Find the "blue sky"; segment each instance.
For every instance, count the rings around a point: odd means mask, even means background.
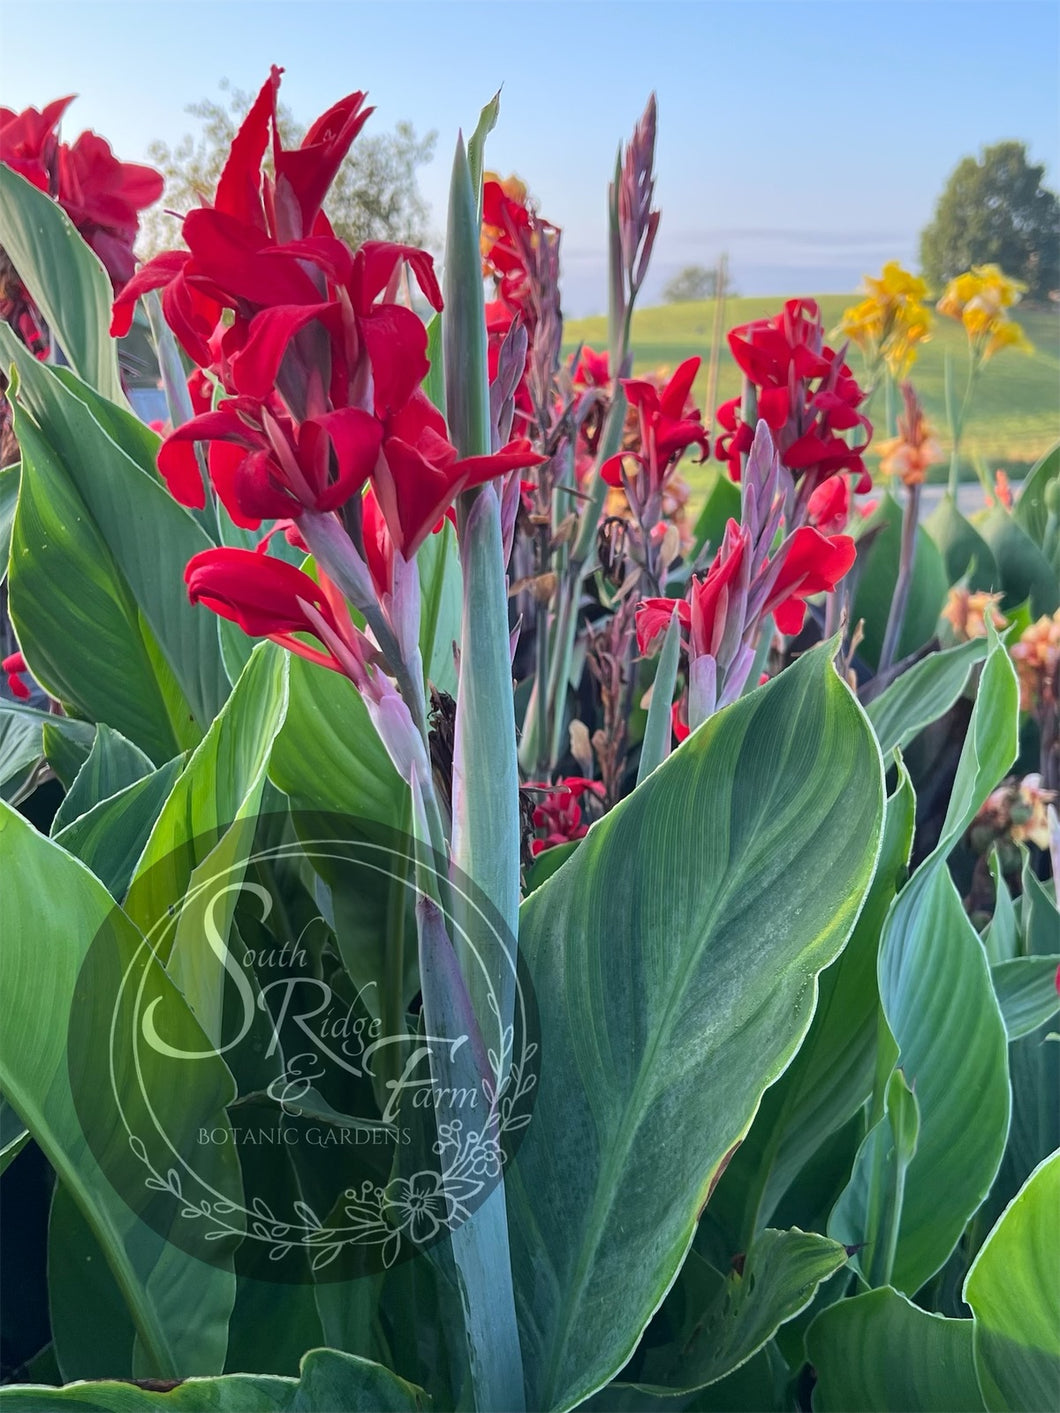
[[[95,127],[124,159],[142,159],[153,137],[172,143],[195,126],[185,105],[217,92],[220,79],[254,92],[274,61],[285,66],[284,101],[305,122],[352,88],[368,89],[377,130],[403,119],[439,133],[437,158],[420,180],[438,232],[443,228],[448,166],[457,129],[472,127],[481,104],[502,86],[501,121],[488,146],[489,166],[524,177],[547,216],[564,229],[564,305],[573,316],[604,308],[605,192],[617,142],[628,134],[653,88],[659,100],[658,195],[663,217],[647,299],[685,263],[712,264],[724,249],[742,294],[845,291],[889,257],[915,260],[916,239],[949,172],[962,156],[1003,138],[1024,139],[1054,187],[1060,175],[1060,4],[1055,0],[888,0],[686,0],[448,3],[291,0],[134,0],[0,0],[0,96],[15,109],[73,91],[81,95],[67,117],[66,135]]]

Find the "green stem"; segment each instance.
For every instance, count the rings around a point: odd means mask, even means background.
[[[515,1010],[515,960],[519,923],[521,830],[517,752],[509,636],[507,577],[497,488],[490,483],[459,495],[457,512],[463,587],[459,680],[454,741],[452,857],[454,880],[471,879],[499,915],[500,938],[488,919],[454,886],[453,950],[479,1027],[487,1034],[493,1019],[506,1026]],[[488,1200],[453,1233],[452,1248],[457,1269],[477,1413],[520,1413],[525,1406],[522,1358],[515,1305],[503,1178]],[[490,454],[491,446],[488,367],[481,260],[478,193],[462,142],[458,140],[453,169],[446,238],[444,348],[447,416],[450,438],[462,457]]]
[[[919,512],[920,486],[915,484],[908,488],[903,517],[899,571],[891,603],[877,671],[882,672],[891,666],[896,656],[906,613],[913,575]]]
[[[951,399],[947,399],[951,425],[952,448],[948,484],[949,493],[956,503],[959,482],[960,450],[962,438],[974,388],[981,365],[981,360],[972,352],[969,363],[969,375],[961,405],[955,419],[952,414]]]

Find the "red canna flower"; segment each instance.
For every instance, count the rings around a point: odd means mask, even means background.
[[[872,487],[861,455],[872,430],[870,422],[858,409],[865,396],[846,364],[824,341],[819,307],[813,300],[788,300],[779,315],[732,329],[728,339],[735,361],[757,392],[757,415],[769,426],[784,465],[799,484],[802,508],[818,486],[837,473],[855,473],[859,494]],[[740,397],[720,405],[716,416],[722,432],[716,440],[715,455],[728,463],[732,479],[740,480],[742,458],[750,452],[755,429],[742,420]],[[867,436],[858,448],[852,448],[840,433],[860,428]]]
[[[381,452],[373,474],[373,489],[395,545],[406,559],[410,559],[461,492],[515,470],[540,464],[545,458],[534,452],[528,441],[515,439],[497,453],[461,459],[447,437],[444,419],[425,395],[418,389],[397,414],[386,421]]]
[[[75,94],[51,102],[41,112],[32,106],[19,113],[0,106],[0,160],[39,189],[53,196],[57,196],[57,165],[59,142],[56,130],[66,110],[74,100]]]
[[[262,519],[295,517],[304,510],[329,511],[345,503],[362,489],[376,461],[383,429],[373,416],[357,408],[343,408],[294,424],[276,398],[265,401],[245,397],[222,400],[217,409],[203,414],[173,431],[159,450],[158,467],[175,499],[195,509],[206,504],[203,483],[191,444],[196,441],[209,442],[208,465],[213,486],[236,525],[255,529]]]
[[[779,565],[762,613],[772,613],[779,632],[789,635],[797,634],[803,626],[807,598],[823,592],[831,592],[853,565],[856,558],[856,544],[850,536],[842,535],[827,536],[809,525],[798,528],[778,550],[772,566]]]
[[[572,381],[576,388],[591,388],[608,389],[611,380],[609,355],[607,351],[598,352],[587,346],[582,346],[578,361],[573,370]]]
[[[617,487],[622,486],[624,463],[631,461],[646,474],[651,492],[659,493],[668,475],[689,446],[698,445],[706,456],[709,450],[709,440],[698,410],[690,402],[691,389],[701,362],[697,356],[681,364],[661,391],[647,380],[621,379],[629,404],[637,413],[640,426],[640,451],[622,452],[608,459],[601,469],[601,475],[608,484]]]
[[[532,793],[544,791],[544,798],[533,808],[532,817],[534,827],[542,835],[531,842],[531,853],[536,856],[548,848],[580,839],[588,833],[589,823],[584,821],[581,802],[587,794],[592,799],[603,800],[605,795],[604,783],[581,777],[564,777],[555,786],[544,782],[529,782],[522,788]]]
[[[30,699],[31,691],[23,678],[29,672],[22,652],[16,652],[4,658],[0,664],[0,668],[7,676],[8,686],[14,697],[20,700]]]
[[[61,205],[87,244],[91,247],[102,262],[116,292],[128,281],[134,270],[133,248],[139,228],[139,213],[161,197],[165,178],[151,167],[118,161],[106,140],[91,132],[83,132],[71,146],[58,142],[57,128],[73,96],[54,101],[39,112],[31,107],[18,114],[0,107],[0,159],[39,189],[49,194]]]
[[[192,603],[200,603],[239,626],[249,636],[264,637],[317,664],[350,676],[350,658],[363,669],[365,657],[363,641],[344,610],[337,614],[326,587],[290,563],[269,556],[260,549],[213,548],[194,555],[186,567],[185,580]],[[329,639],[324,650],[311,647],[295,634],[306,634],[320,638],[323,630]]]
[[[851,496],[849,480],[843,475],[836,475],[822,482],[809,498],[807,509],[809,522],[824,534],[830,534],[842,531],[849,521],[851,510]]]

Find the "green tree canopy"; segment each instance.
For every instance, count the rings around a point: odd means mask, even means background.
[[[391,132],[362,132],[355,141],[330,190],[325,207],[337,234],[355,247],[369,238],[423,245],[429,240],[429,211],[417,184],[417,169],[432,159],[437,133],[419,136],[411,124],[400,121]],[[169,212],[182,215],[213,194],[233,137],[254,98],[221,82],[226,101],[207,99],[189,106],[188,113],[200,122],[198,135],[186,134],[173,148],[158,140],[148,147],[150,159],[166,177],[166,187],[161,203],[144,217],[138,251],[146,256],[180,244],[180,224]],[[297,144],[306,130],[281,103],[278,117],[286,145]]]
[[[1007,141],[984,149],[979,159],[967,156],[956,167],[939,199],[933,219],[921,234],[921,261],[925,278],[940,291],[944,283],[975,264],[996,263],[1007,274],[1026,283],[1030,297],[1042,299],[1060,286],[1060,203],[1056,194],[1043,185],[1044,166],[1029,163],[1025,143]]]
[[[720,293],[730,297],[735,293],[726,275],[722,275],[722,287],[719,292],[719,269],[692,265],[684,268],[669,281],[663,290],[663,299],[668,303],[700,301],[716,297]]]

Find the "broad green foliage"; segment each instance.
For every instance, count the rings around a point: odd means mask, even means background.
[[[151,832],[182,768],[182,758],[176,758],[162,767],[98,803],[55,834],[55,842],[87,864],[116,900],[124,898]]]
[[[1060,996],[1057,989],[1056,980],[1060,956],[1016,957],[995,963],[991,970],[994,985],[1009,1040],[1019,1039],[1031,1033],[1051,1018],[1060,1008]]]
[[[1014,509],[1014,516],[1031,539],[1040,547],[1056,573],[1060,576],[1060,512],[1055,504],[1060,483],[1060,445],[1056,445],[1042,457],[1027,476]],[[1049,503],[1050,497],[1054,501],[1051,509]]]
[[[990,547],[970,521],[961,514],[951,494],[947,491],[921,523],[941,553],[944,561],[948,582],[954,584],[966,576],[970,588],[990,590],[996,586],[998,573],[995,559]]]
[[[903,509],[887,491],[861,531],[861,537],[875,536],[861,552],[865,559],[860,568],[852,613],[853,620],[863,619],[865,637],[858,651],[870,665],[878,661],[886,625],[887,609],[893,595],[898,573]],[[932,637],[946,594],[949,582],[942,556],[927,531],[922,526],[917,532],[912,581],[907,609],[896,655],[896,661],[919,648]]]
[[[927,1313],[890,1287],[883,1287],[831,1305],[815,1319],[807,1334],[807,1352],[818,1377],[813,1396],[813,1413],[976,1413],[984,1410],[973,1363],[973,1322]]]
[[[155,1391],[112,1382],[76,1385],[60,1390],[39,1386],[0,1390],[0,1407],[7,1413],[64,1413],[68,1408],[89,1413],[149,1413],[153,1410],[168,1410],[172,1413],[336,1413],[416,1413],[430,1405],[424,1392],[368,1360],[330,1350],[311,1350],[302,1359],[300,1379],[242,1373],[211,1379],[191,1378],[171,1389]]]
[[[728,1231],[736,1249],[744,1247],[770,1218],[793,1179],[819,1148],[863,1105],[872,1088],[879,1003],[876,981],[876,964],[881,928],[907,866],[912,840],[915,802],[909,778],[902,768],[895,793],[887,799],[884,834],[872,884],[848,944],[833,964],[820,976],[820,996],[811,1027],[791,1066],[765,1094],[754,1124],[726,1170],[709,1210]]]
[[[269,775],[273,782],[289,796],[295,808],[331,811],[382,823],[394,823],[402,806],[404,787],[372,725],[363,702],[351,683],[337,674],[295,657],[289,663],[290,682],[288,710],[270,753]]]
[[[875,867],[883,801],[879,752],[865,721],[822,648],[709,722],[624,802],[597,824],[563,867],[530,895],[523,907],[520,938],[540,1008],[543,1070],[533,1120],[507,1183],[528,1408],[571,1408],[620,1369],[686,1253],[696,1220],[725,1157],[746,1132],[764,1090],[788,1064],[813,1015],[817,973],[833,959],[852,928]]]
[[[903,748],[925,727],[948,711],[964,690],[972,668],[986,657],[987,648],[986,639],[973,639],[956,647],[930,654],[899,675],[897,679],[869,701],[865,709],[885,755],[895,748]]]
[[[637,1379],[638,1385],[656,1393],[697,1389],[720,1380],[742,1366],[762,1348],[782,1324],[800,1313],[811,1302],[819,1285],[847,1263],[846,1247],[813,1233],[767,1229],[758,1235],[737,1270],[730,1271],[723,1279],[707,1267],[708,1279],[704,1279],[706,1263],[693,1250],[667,1303],[677,1295],[685,1308],[672,1343],[649,1351]],[[699,1304],[684,1278],[691,1268],[699,1274],[699,1288],[715,1286],[708,1299]]]
[[[92,954],[93,963],[118,977],[126,966],[139,967],[148,995],[158,995],[173,1043],[200,1049],[205,1041],[193,1017],[161,968],[142,950],[138,933],[87,869],[5,807],[0,805],[0,836],[5,882],[0,899],[0,929],[5,941],[5,959],[0,984],[6,1031],[0,1086],[55,1170],[93,1232],[122,1291],[139,1338],[136,1368],[158,1377],[222,1369],[228,1318],[235,1292],[235,1279],[219,1247],[208,1265],[145,1229],[111,1184],[86,1141],[67,1066],[67,1037],[81,970],[98,929],[109,928],[105,946]],[[204,1061],[178,1092],[168,1083],[162,1059],[146,1047],[144,1083],[174,1144],[191,1144],[197,1124],[226,1125],[223,1106],[234,1096],[231,1078],[221,1059]],[[107,1071],[101,1066],[94,1131],[108,1137],[108,1166],[134,1163],[113,1113],[114,1103],[101,1078]],[[238,1176],[229,1149],[219,1146],[206,1154],[212,1181],[222,1190],[238,1192]]]
[[[22,483],[13,531],[9,580],[11,617],[32,672],[49,693],[89,720],[107,722],[159,764],[196,742],[198,731],[189,707],[113,556],[47,443],[27,418],[16,418],[22,451]]]
[[[965,909],[968,826],[1019,755],[1016,673],[995,631],[872,680],[898,575],[903,508],[889,491],[861,529],[850,617],[865,624],[855,660],[863,706],[833,666],[837,639],[803,652],[761,689],[754,686],[774,639],[766,619],[746,691],[672,752],[670,706],[684,662],[676,620],[664,636],[649,707],[639,701],[652,673],[638,664],[625,742],[638,784],[581,838],[528,859],[516,760],[563,760],[569,707],[583,717],[584,619],[615,606],[592,594],[602,476],[553,520],[557,596],[535,626],[544,680],[514,694],[509,589],[498,482],[454,494],[455,521],[420,545],[418,654],[405,583],[378,610],[404,614],[397,649],[348,584],[398,677],[457,699],[455,725],[410,701],[432,770],[399,775],[354,683],[188,602],[184,566],[203,549],[256,544],[212,499],[195,515],[176,504],[156,469],[159,440],[127,407],[107,326],[110,280],[56,203],[0,164],[0,240],[71,366],[42,365],[0,324],[22,462],[0,473],[0,574],[28,669],[60,706],[54,714],[0,701],[1,1163],[6,1192],[43,1157],[54,1171],[47,1251],[50,1341],[0,1393],[0,1413],[418,1413],[422,1411],[636,1413],[1014,1413],[1060,1406],[1060,1048],[1054,1034],[1060,919],[1027,849],[1017,898],[991,858],[997,905],[980,938]],[[501,1026],[489,1064],[500,1074],[512,1043],[510,964],[461,878],[469,876],[518,939],[535,1100],[524,1131],[449,1236],[413,1254],[401,1225],[436,1213],[385,1197],[381,1239],[408,1261],[326,1268],[341,1249],[330,1223],[354,1213],[350,1153],[237,1151],[234,1127],[264,1112],[285,1131],[379,1135],[406,1041],[428,1062],[439,1155],[468,1138],[457,1097],[482,1093],[484,1031]],[[1015,634],[1060,601],[1060,446],[1031,470],[1016,505],[965,518],[947,494],[920,526],[897,662],[932,643],[950,585],[1001,589]],[[456,152],[445,265],[445,314],[429,320],[427,391],[462,458],[495,451],[480,244],[485,139],[499,114],[495,97]],[[611,190],[612,370],[625,358],[632,171],[650,208],[652,104]],[[295,978],[328,993],[318,1013],[269,1009],[263,967],[282,937],[305,941]],[[406,862],[364,888],[340,850],[367,826],[417,836]],[[699,474],[706,497],[688,566],[740,515],[741,490],[717,468]],[[267,1215],[285,1241],[294,1229],[270,1210],[274,1189],[313,1230],[283,1271],[252,1243]],[[953,756],[926,761],[925,727],[961,721],[975,698],[943,823],[937,815]],[[456,927],[422,898],[423,840],[449,855]],[[409,1186],[421,1154],[381,1148],[366,1156],[367,1192]],[[617,384],[595,445],[598,464],[619,446],[627,404]],[[221,1045],[237,988],[255,1028],[239,1052]],[[341,1038],[343,1076],[286,1073]],[[171,395],[184,376],[169,330],[160,360]],[[214,1207],[185,1192],[193,1147],[196,1178],[221,1199]],[[279,535],[270,554],[317,572]],[[145,1005],[164,1044],[141,1046]],[[933,347],[964,345],[964,330],[939,329]],[[574,488],[568,465],[555,485],[557,507]],[[148,1153],[148,1121],[172,1146]],[[471,1147],[460,1158],[490,1169],[493,1156]],[[362,547],[348,506],[349,563]],[[651,592],[678,593],[683,570]],[[1026,731],[1019,770],[1037,749]]]
[[[220,659],[213,616],[190,604],[183,579],[185,565],[194,554],[209,547],[210,540],[192,518],[144,468],[137,446],[131,456],[123,445],[130,438],[116,425],[120,440],[109,434],[69,376],[64,380],[29,356],[5,328],[0,331],[0,346],[18,370],[16,430],[21,442],[31,418],[52,453],[70,504],[70,514],[87,523],[102,540],[123,588],[133,601],[154,655],[164,660],[159,669],[171,674],[180,690],[180,705],[173,708],[192,721],[173,724],[183,742],[188,732],[205,731],[228,694],[229,684]],[[57,570],[53,598],[64,592],[68,598],[77,598],[76,572],[91,576],[96,565],[78,560],[76,525],[60,522],[47,546]],[[36,642],[21,642],[32,667]],[[13,614],[20,603],[15,576],[11,588]],[[50,639],[43,646],[55,657],[63,645]],[[23,466],[23,498],[30,468]],[[23,512],[20,500],[15,532]]]
[[[1053,613],[1060,603],[1060,589],[1057,571],[1013,514],[995,505],[979,522],[978,529],[992,551],[998,567],[996,587],[1004,590],[1002,609],[1010,610],[1030,599],[1032,617]]]
[[[224,876],[230,884],[241,879],[247,844],[253,833],[265,786],[269,752],[286,710],[288,657],[269,643],[257,647],[231,695],[169,794],[135,870],[125,908],[146,934],[206,876]],[[154,943],[207,1034],[215,1042],[219,1038],[223,1000],[223,973],[217,956],[207,940],[198,902],[181,908],[180,919],[171,936]],[[227,912],[219,915],[230,925],[236,897],[231,893]]]
[[[897,1065],[915,1094],[920,1119],[916,1150],[905,1174],[895,1250],[881,1268],[878,1252],[868,1252],[862,1268],[879,1272],[911,1296],[946,1261],[968,1221],[990,1191],[1005,1147],[1011,1100],[1007,1070],[1007,1037],[984,950],[965,912],[946,865],[947,856],[993,785],[1004,773],[1016,753],[1017,688],[1014,671],[999,639],[993,635],[939,843],[897,898],[888,916],[879,955],[879,988],[887,1029],[881,1028],[875,1119],[882,1120],[885,1076]],[[879,1123],[873,1142],[863,1145],[846,1197],[838,1206],[829,1233],[850,1244],[865,1242],[871,1233],[865,1227],[885,1198],[878,1186],[893,1171],[885,1128]],[[883,1229],[873,1224],[873,1239]]]
[[[63,800],[56,814],[51,831],[54,835],[102,802],[152,773],[152,763],[139,749],[105,724],[101,724],[97,729],[89,755]]]
[[[117,345],[109,338],[111,283],[101,264],[57,203],[7,166],[0,163],[0,242],[25,285],[33,292],[33,297],[69,362],[78,375],[107,398],[119,404],[125,403],[118,370]]]
[[[1060,1261],[1060,1151],[1039,1165],[991,1232],[973,1264],[965,1284],[964,1296],[975,1316],[975,1357],[987,1409],[1000,1412],[1056,1408],[1060,1402]]]

